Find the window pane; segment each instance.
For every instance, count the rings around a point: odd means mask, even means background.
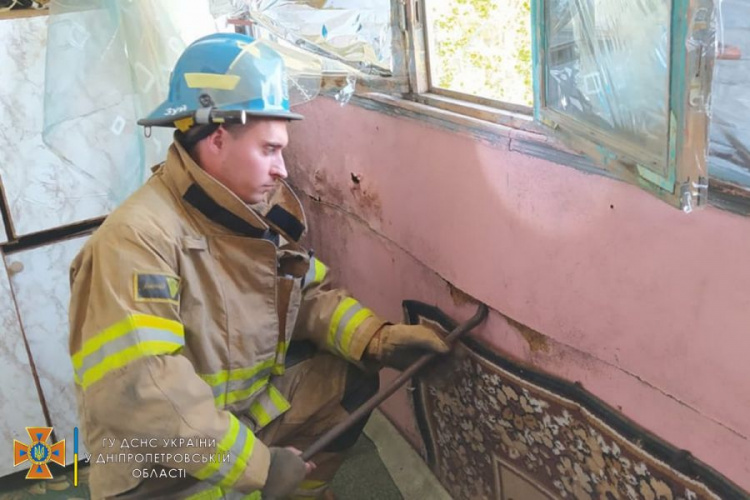
[[[669,99],[670,77],[669,71],[671,2],[663,0],[549,0],[546,14],[547,42],[546,105],[589,124],[596,129],[610,133],[629,150],[635,150],[644,165],[666,176],[669,127]]]
[[[723,32],[717,37],[720,41],[719,60],[716,61],[713,85],[712,112],[711,117],[709,166],[711,174],[744,186],[750,186],[750,128],[747,124],[750,113],[750,87],[747,83],[750,72],[750,3],[746,0],[724,0],[721,5],[721,13],[720,20],[723,26]]]
[[[426,5],[430,76],[432,86],[500,101],[529,106],[533,103],[530,25],[530,0],[427,0]]]

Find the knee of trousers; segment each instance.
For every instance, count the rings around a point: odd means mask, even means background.
[[[380,386],[379,373],[365,372],[354,365],[350,364],[347,369],[345,385],[345,389],[341,401],[341,405],[346,412],[342,412],[342,420],[349,414],[353,412],[378,392]],[[366,424],[370,414],[368,414],[350,428],[325,448],[323,451],[330,452],[342,452],[350,448],[354,445],[361,434]]]

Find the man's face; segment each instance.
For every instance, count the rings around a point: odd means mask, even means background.
[[[204,169],[246,203],[252,204],[264,201],[267,194],[275,189],[278,181],[287,177],[282,151],[288,142],[287,124],[285,120],[256,120],[241,128],[237,128],[229,132],[222,127],[207,139],[210,141],[209,151],[213,158],[204,164]]]

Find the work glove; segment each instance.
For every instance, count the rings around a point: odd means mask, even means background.
[[[430,352],[445,353],[449,351],[449,347],[433,329],[422,325],[414,325],[396,324],[394,325],[386,325],[379,329],[368,344],[365,352],[366,358],[399,370],[403,370],[412,364],[423,355]]]
[[[291,495],[298,487],[307,474],[306,464],[295,452],[287,448],[269,447],[270,455],[270,463],[267,480],[262,490],[262,499],[282,499]]]

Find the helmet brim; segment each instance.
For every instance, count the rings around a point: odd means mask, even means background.
[[[194,116],[196,112],[189,112],[171,115],[172,116],[164,116],[167,103],[164,103],[146,118],[141,119],[137,121],[137,125],[148,127],[167,127],[174,128],[176,121]],[[281,110],[275,111],[245,111],[245,114],[250,117],[275,119],[296,120],[303,120],[304,116],[300,114],[289,111]]]

